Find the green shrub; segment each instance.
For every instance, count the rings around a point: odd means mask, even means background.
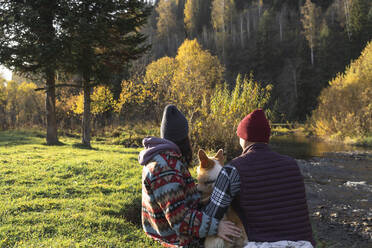
[[[255,109],[260,108],[265,108],[270,100],[272,85],[262,86],[259,82],[255,82],[252,75],[245,76],[238,75],[234,89],[230,91],[227,85],[221,86],[217,85],[209,101],[204,101],[199,116],[192,127],[192,138],[194,143],[201,148],[215,150],[223,147],[229,158],[237,154],[236,153],[241,151],[236,133],[236,129],[239,122],[249,113]],[[270,117],[272,113],[268,108],[265,113]]]

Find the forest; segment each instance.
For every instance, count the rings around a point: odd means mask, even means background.
[[[138,19],[132,22],[131,30],[110,29],[97,21],[101,14],[93,9],[76,6],[76,11],[85,14],[90,25],[79,23],[79,16],[61,16],[57,10],[54,18],[61,23],[60,30],[53,33],[60,43],[51,43],[44,53],[47,60],[42,60],[38,67],[29,65],[43,56],[37,53],[46,46],[24,43],[19,46],[18,62],[11,57],[11,40],[24,42],[21,37],[7,35],[12,24],[11,19],[3,18],[2,22],[10,26],[3,30],[3,44],[0,56],[2,63],[13,69],[15,73],[11,82],[2,81],[0,99],[1,129],[25,126],[43,126],[47,124],[63,130],[78,130],[83,120],[83,143],[89,145],[91,133],[89,122],[93,121],[93,133],[107,126],[117,126],[140,122],[159,123],[163,107],[169,103],[176,103],[189,119],[194,135],[206,133],[208,126],[227,127],[236,125],[238,120],[251,110],[258,107],[265,108],[272,122],[308,123],[312,125],[316,134],[323,135],[315,119],[320,114],[312,114],[324,97],[322,90],[327,89],[335,77],[346,70],[352,61],[358,58],[372,36],[372,2],[365,0],[290,1],[266,0],[162,0],[158,1],[137,1],[141,4],[131,7]],[[52,112],[44,109],[44,91],[55,100],[55,120],[46,114]],[[370,127],[360,132],[348,135],[339,130],[333,131],[338,137],[370,135]],[[25,22],[18,22],[29,28],[30,38],[35,36],[35,30],[31,23]],[[367,82],[361,91],[369,97],[371,85]],[[36,33],[42,41],[51,38],[42,33]],[[71,10],[75,7],[61,4],[58,8]],[[34,46],[35,53],[25,52],[24,48]],[[133,37],[119,42],[119,35],[129,36]],[[124,27],[118,16],[116,27]],[[368,106],[364,116],[368,117],[372,114]],[[222,120],[225,116],[231,116],[231,123]],[[109,9],[128,7],[109,5]],[[52,84],[56,84],[55,92],[51,92]],[[59,50],[55,54],[53,49],[59,46]],[[24,58],[32,58],[25,64]],[[324,116],[331,114],[324,110]],[[54,57],[50,60],[50,50]],[[14,10],[20,7],[14,4]]]
[[[151,54],[142,59],[146,62],[165,56],[174,56],[178,48],[185,38],[192,39],[196,38],[203,48],[218,56],[221,62],[226,68],[224,78],[232,88],[237,74],[253,74],[258,81],[273,85],[272,105],[277,101],[282,120],[297,121],[304,121],[311,112],[317,105],[317,99],[321,91],[336,74],[343,71],[350,61],[357,58],[372,36],[372,15],[371,2],[367,0],[286,1],[264,0],[170,0],[168,1],[156,1],[155,7],[145,32],[149,37],[149,42],[153,45]]]

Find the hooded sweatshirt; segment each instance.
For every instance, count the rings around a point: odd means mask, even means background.
[[[193,247],[199,238],[217,234],[218,220],[210,217],[202,212],[197,210],[197,206],[200,200],[200,196],[197,191],[195,183],[189,172],[188,168],[181,160],[181,153],[177,145],[168,140],[154,137],[148,137],[143,140],[144,150],[139,153],[139,163],[143,165],[142,182],[142,222],[143,228],[147,235],[154,239],[160,241],[164,247]]]

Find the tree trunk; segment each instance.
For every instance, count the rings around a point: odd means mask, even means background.
[[[282,22],[282,11],[279,16],[279,25],[280,37],[280,41],[284,40],[283,39],[283,29],[282,25],[283,27]]]
[[[82,124],[82,144],[88,147],[91,147],[90,140],[91,142],[91,89],[89,85],[89,82],[85,81],[84,84],[83,88],[84,98],[84,110]]]
[[[247,27],[248,39],[250,39],[250,17],[249,8],[247,11]]]
[[[345,18],[346,23],[345,25],[347,33],[349,40],[351,40],[352,32],[351,34],[350,25],[350,6],[348,4],[348,0],[344,0],[344,4]]]
[[[243,27],[244,17],[242,13],[240,16],[240,33],[241,47],[244,48],[244,31]]]
[[[56,101],[55,96],[55,73],[52,71],[46,73],[46,100],[45,104],[46,108],[47,126],[47,132],[46,139],[47,145],[54,145],[58,144],[57,123],[56,119],[55,102]]]
[[[311,49],[311,63],[313,67],[314,64],[314,50],[312,46],[310,47]]]
[[[294,85],[294,90],[295,98],[297,101],[298,96],[297,83],[297,75],[296,70],[294,67],[292,71],[293,75]]]
[[[258,16],[260,17],[261,16],[262,6],[260,0],[258,0]]]

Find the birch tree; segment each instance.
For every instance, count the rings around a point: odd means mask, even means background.
[[[303,7],[301,7],[301,12],[302,16],[301,20],[303,28],[303,34],[304,34],[307,41],[308,41],[311,52],[311,64],[314,65],[314,48],[316,48],[319,31],[319,30],[320,8],[315,5],[315,4],[310,1],[312,0],[306,0],[306,1]]]

